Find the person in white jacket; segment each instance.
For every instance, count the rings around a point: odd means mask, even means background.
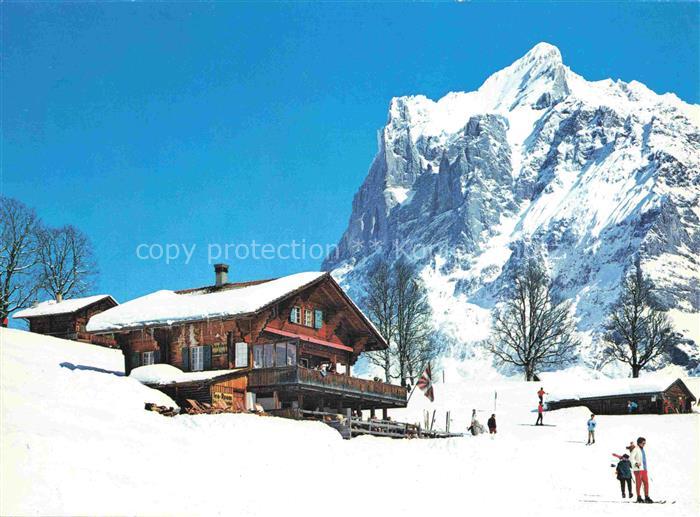
[[[635,478],[637,497],[637,503],[653,503],[653,500],[649,496],[649,484],[646,453],[645,448],[646,441],[644,437],[639,437],[637,440],[637,447],[631,451],[630,459]],[[641,498],[640,490],[643,483],[644,487],[645,499]]]

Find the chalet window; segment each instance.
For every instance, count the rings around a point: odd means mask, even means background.
[[[297,351],[296,344],[292,342],[287,344],[287,365],[291,366],[295,366],[297,363]]]
[[[317,329],[321,329],[323,325],[323,311],[321,310],[316,309],[314,312],[314,328]]]
[[[191,347],[191,371],[200,371],[204,369],[203,354],[203,349],[200,345],[196,347]]]
[[[313,311],[307,308],[304,312],[304,325],[309,327],[313,327]]]
[[[277,343],[275,346],[275,365],[278,367],[286,366],[287,361],[286,356],[286,343]]]
[[[235,368],[243,368],[248,367],[248,347],[247,343],[243,342],[237,342],[235,345]]]
[[[199,371],[211,369],[211,356],[212,348],[208,344],[207,346],[198,346],[190,348],[191,359],[190,362],[190,371]]]
[[[267,368],[293,366],[297,365],[297,346],[296,342],[280,342],[257,345],[253,345],[253,368]]]
[[[293,306],[291,310],[290,315],[290,322],[298,324],[301,324],[301,308],[297,306]]]
[[[263,345],[257,345],[253,347],[253,364],[254,368],[262,368],[264,363],[263,358]]]
[[[263,368],[270,368],[274,367],[274,344],[264,344],[264,357]]]
[[[151,365],[155,364],[155,353],[152,351],[146,351],[148,352],[143,352],[142,357],[142,365]]]

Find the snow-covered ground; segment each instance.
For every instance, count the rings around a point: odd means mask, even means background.
[[[394,412],[395,419],[419,420],[424,409],[436,409],[438,426],[444,426],[445,410],[452,410],[452,429],[463,429],[474,407],[483,424],[491,413],[497,391],[498,435],[436,440],[395,440],[365,437],[344,442],[335,431],[321,423],[292,421],[251,415],[212,415],[165,417],[143,410],[143,402],[172,403],[163,395],[121,375],[121,355],[118,351],[0,328],[0,377],[1,427],[0,514],[5,515],[293,515],[450,515],[486,514],[531,516],[610,515],[696,516],[700,507],[700,416],[599,416],[597,445],[585,447],[587,410],[575,408],[545,414],[545,423],[555,427],[533,427],[536,384],[504,380],[466,381],[448,369],[445,383],[437,382],[435,405],[416,393],[408,409]],[[652,497],[677,502],[663,505],[620,504],[619,488],[611,467],[612,452],[623,452],[624,445],[641,434],[647,438]],[[587,504],[588,499],[612,501]]]

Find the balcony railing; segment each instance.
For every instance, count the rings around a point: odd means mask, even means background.
[[[379,398],[390,400],[397,403],[405,404],[407,396],[407,390],[402,387],[381,382],[362,379],[330,372],[325,374],[319,371],[298,366],[258,369],[251,370],[247,383],[250,388],[294,386],[312,388],[318,391],[326,391],[341,394],[345,393],[370,399]]]

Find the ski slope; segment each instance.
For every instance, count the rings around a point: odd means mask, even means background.
[[[436,440],[395,440],[365,437],[344,442],[335,431],[321,423],[292,421],[252,415],[212,415],[165,417],[143,410],[144,401],[172,404],[164,395],[122,375],[120,352],[14,330],[0,329],[0,462],[0,514],[5,515],[324,515],[468,515],[472,514],[541,516],[600,515],[695,516],[700,508],[699,447],[700,415],[599,417],[597,445],[585,447],[587,411],[579,407],[545,414],[544,422],[556,427],[533,427],[536,384],[511,381],[465,382],[453,374],[435,385],[435,405],[416,393],[408,409],[393,413],[394,418],[419,420],[424,409],[436,409],[436,423],[444,427],[445,409],[453,411],[452,429],[463,428],[475,407],[483,424],[493,410],[494,390],[498,390],[498,435]],[[676,504],[586,503],[586,499],[619,501],[619,486],[610,467],[613,452],[622,452],[625,445],[642,433],[647,439],[652,498],[674,500]]]

